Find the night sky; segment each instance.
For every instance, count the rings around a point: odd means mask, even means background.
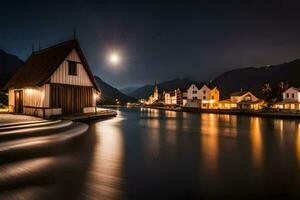
[[[268,1],[258,0],[197,1],[186,3],[178,1],[151,1],[151,3],[145,3],[129,1],[55,1],[25,1],[1,1],[0,12],[0,48],[25,60],[31,53],[33,43],[37,49],[39,42],[42,48],[72,38],[75,29],[81,45],[94,74],[116,87],[136,86],[153,83],[155,79],[159,82],[176,78],[189,78],[199,81],[210,80],[226,70],[243,67],[277,64],[295,59],[300,57],[300,4],[295,1]],[[116,50],[122,53],[122,64],[116,68],[109,65],[106,58],[111,50]]]

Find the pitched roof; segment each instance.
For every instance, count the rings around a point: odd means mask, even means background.
[[[230,96],[241,96],[249,92],[247,91],[241,91],[237,92],[230,94]]]
[[[290,87],[283,92],[285,92],[290,89],[293,89],[297,91],[298,92],[300,92],[300,89],[292,86],[293,87]]]
[[[83,53],[77,40],[69,40],[47,48],[41,50],[33,53],[31,55],[21,67],[17,71],[12,77],[6,85],[4,89],[15,88],[20,88],[26,86],[40,86],[44,84],[49,80],[51,76],[60,65],[74,48],[77,50],[78,54],[83,65],[87,73],[95,88],[100,91],[95,81],[92,73],[85,58]]]

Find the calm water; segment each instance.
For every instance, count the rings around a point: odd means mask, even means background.
[[[252,199],[257,198],[283,199],[300,197],[300,121],[227,115],[180,113],[150,109],[120,109],[118,117],[109,120],[91,123],[90,133],[73,142],[20,158],[13,158],[6,163],[0,163],[0,198],[11,198],[22,197],[30,199],[58,199],[62,198],[75,199],[203,199],[220,198]]]

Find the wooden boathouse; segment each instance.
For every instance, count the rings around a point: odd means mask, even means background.
[[[69,115],[77,113],[91,113],[96,112],[96,102],[101,93],[95,82],[94,77],[89,67],[85,57],[77,39],[66,41],[58,44],[32,53],[25,63],[21,66],[9,81],[5,87],[8,91],[9,97],[9,112],[31,115],[47,118],[57,115]]]

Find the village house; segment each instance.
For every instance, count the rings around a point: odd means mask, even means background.
[[[219,95],[219,90],[215,86],[211,88],[209,87],[205,84],[198,85],[194,84],[190,84],[192,85],[187,89],[187,103],[186,101],[185,107],[191,107],[207,109],[213,109],[218,107]]]
[[[282,98],[283,98],[282,102],[276,103],[274,107],[279,109],[296,110],[300,110],[300,89],[295,87],[290,87],[282,93]]]
[[[100,91],[96,84],[95,80],[84,55],[77,40],[70,40],[32,53],[30,57],[26,61],[17,71],[9,81],[6,86],[9,92],[9,111],[11,112],[37,116],[47,118],[57,115],[66,115],[78,113],[91,113],[96,111],[96,101],[100,94]]]
[[[251,110],[257,110],[262,108],[264,102],[263,101],[259,99],[250,92],[248,91],[241,91],[239,92],[231,93],[230,98],[223,100],[219,101],[219,109],[232,109]]]
[[[167,105],[171,105],[175,106],[173,105],[182,106],[183,104],[183,93],[182,89],[179,89],[178,87],[178,89],[166,92],[164,91],[162,94],[162,99],[164,104]]]

